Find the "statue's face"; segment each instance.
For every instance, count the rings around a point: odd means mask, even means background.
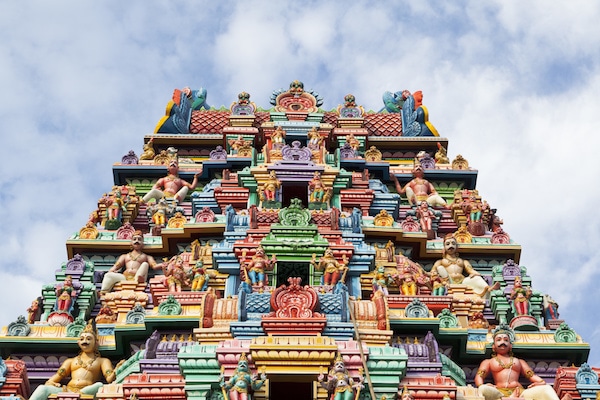
[[[168,168],[168,172],[172,174],[174,174],[178,172],[178,162],[174,160],[172,160],[169,164]]]
[[[141,249],[143,246],[143,237],[139,235],[134,235],[131,240],[132,247],[137,250]]]
[[[247,372],[248,370],[248,362],[243,360],[240,360],[238,363],[238,371],[242,371]]]
[[[336,361],[334,364],[334,370],[337,372],[343,372],[345,369],[345,365],[343,361]]]
[[[457,243],[455,238],[452,237],[450,238],[445,239],[444,244],[444,248],[446,252],[452,254],[456,252],[457,248]]]
[[[500,354],[504,354],[510,352],[512,349],[512,344],[510,338],[508,334],[500,333],[496,335],[495,334],[494,339],[493,350],[498,353]]]
[[[95,350],[96,344],[96,340],[95,336],[91,333],[87,332],[82,332],[77,342],[81,350],[85,352],[87,351],[91,351]]]

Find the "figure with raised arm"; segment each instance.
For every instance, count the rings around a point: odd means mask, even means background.
[[[485,280],[481,276],[471,265],[468,261],[459,257],[457,239],[451,234],[447,234],[444,239],[444,247],[443,258],[435,262],[433,268],[437,269],[439,276],[443,279],[447,278],[449,284],[463,284],[472,288],[475,294],[481,297],[485,297],[491,290],[496,290],[500,287],[498,282],[493,286],[489,286]],[[465,277],[464,273],[468,274]]]
[[[504,397],[520,397],[530,400],[558,400],[558,396],[551,386],[547,385],[541,377],[537,376],[527,362],[514,356],[512,352],[512,345],[515,339],[514,331],[505,324],[500,324],[493,332],[492,357],[481,362],[475,377],[474,382],[478,388],[479,394],[487,400],[498,400]],[[521,376],[526,377],[531,383],[525,390],[518,381]],[[494,383],[484,383],[490,372]]]
[[[179,177],[179,167],[177,159],[172,159],[168,165],[168,176],[158,179],[158,180],[153,187],[143,198],[143,202],[147,202],[151,199],[159,200],[163,198],[173,198],[178,203],[182,202],[185,198],[189,190],[194,190],[197,186],[200,173],[195,174],[192,183],[190,183]]]
[[[89,395],[95,395],[102,384],[101,380],[103,376],[107,383],[113,382],[116,378],[116,374],[111,361],[107,358],[101,357],[98,348],[98,337],[94,322],[90,320],[79,336],[77,343],[81,351],[76,357],[66,359],[55,374],[46,381],[44,385],[40,385],[31,396],[29,400],[43,400],[47,399],[49,395],[62,392],[68,392],[79,393]],[[62,386],[61,382],[70,376],[70,379],[66,386]],[[115,369],[119,367],[119,363]]]
[[[224,390],[228,392],[229,400],[253,400],[253,392],[261,388],[267,378],[263,369],[259,380],[257,375],[252,375],[250,372],[247,359],[245,353],[242,353],[238,362],[238,366],[234,374],[226,383],[222,374],[220,378],[220,385]]]
[[[358,397],[357,391],[360,392],[360,390],[363,386],[363,380],[362,375],[356,383],[346,368],[341,353],[337,357],[334,361],[333,367],[329,370],[326,381],[324,374],[321,372],[317,378],[318,381],[321,386],[328,391],[329,400],[353,400]]]
[[[146,282],[149,267],[155,270],[162,268],[156,262],[152,256],[148,255],[143,252],[144,240],[142,232],[138,230],[134,234],[131,239],[131,246],[132,250],[128,253],[121,255],[114,264],[104,276],[101,287],[101,293],[109,292],[117,282],[128,280],[140,283]]]
[[[183,258],[179,255],[173,257],[167,262],[162,264],[164,274],[166,278],[166,284],[170,292],[181,292],[184,287],[192,286],[191,285],[188,274],[184,267],[184,262]]]
[[[430,205],[444,207],[447,205],[446,201],[439,195],[433,185],[424,178],[424,170],[420,163],[416,163],[412,171],[414,178],[403,187],[401,185],[395,175],[391,174],[391,178],[394,183],[399,194],[406,194],[410,205],[415,206],[419,204],[420,202],[425,201]]]

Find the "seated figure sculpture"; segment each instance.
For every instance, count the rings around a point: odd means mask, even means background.
[[[238,366],[234,375],[233,375],[226,383],[222,374],[220,378],[220,386],[226,391],[228,391],[229,399],[232,400],[253,400],[253,391],[260,389],[266,380],[266,375],[263,370],[259,380],[257,376],[253,376],[250,372],[247,358],[243,352],[238,362]]]
[[[459,257],[457,240],[452,234],[448,234],[444,239],[444,245],[443,258],[435,262],[433,268],[437,269],[439,276],[443,279],[448,278],[448,284],[463,284],[473,289],[474,293],[480,297],[484,297],[493,290],[497,290],[500,286],[498,282],[493,286],[489,286],[485,280],[481,276],[471,265],[468,261]],[[465,271],[469,276],[463,276]]]
[[[174,159],[169,162],[168,169],[168,176],[158,179],[158,180],[153,187],[143,198],[143,202],[145,203],[152,199],[159,200],[163,198],[173,198],[178,203],[182,202],[185,198],[189,190],[194,190],[197,186],[200,173],[195,174],[192,183],[190,183],[179,177],[179,167],[177,159]]]
[[[328,373],[326,381],[323,373],[320,374],[317,379],[320,385],[328,391],[329,399],[332,400],[352,400],[357,398],[363,385],[362,384],[362,376],[356,383],[345,366],[342,356],[338,354],[333,366]],[[356,390],[358,393],[354,394]]]
[[[406,193],[410,206],[417,206],[420,202],[425,201],[433,207],[437,206],[444,207],[447,205],[446,201],[439,195],[431,183],[424,178],[424,170],[420,163],[416,163],[412,171],[414,178],[403,187],[401,185],[395,175],[391,174],[391,178],[394,183],[399,194],[403,194]]]
[[[115,370],[119,367],[122,362],[118,364],[114,370],[111,362],[108,358],[101,357],[98,351],[98,342],[97,331],[91,320],[81,333],[77,342],[81,350],[79,354],[75,357],[66,359],[58,370],[45,384],[38,387],[31,396],[29,400],[43,400],[47,399],[49,395],[62,392],[71,392],[91,395],[95,395],[102,384],[101,379],[103,375],[107,383],[111,383],[115,380],[116,376]],[[70,380],[65,387],[61,385],[61,381],[70,376]]]
[[[128,280],[140,283],[146,282],[149,267],[155,270],[161,268],[161,265],[157,264],[153,257],[144,253],[142,250],[144,245],[144,240],[141,231],[136,231],[131,239],[131,246],[132,250],[128,253],[120,256],[115,263],[103,277],[101,288],[101,293],[109,292],[117,282]],[[124,269],[122,273],[118,272]]]
[[[550,400],[558,400],[558,396],[551,386],[547,385],[543,379],[535,374],[526,361],[513,356],[512,351],[512,344],[514,340],[514,333],[511,328],[503,324],[493,330],[492,358],[481,362],[474,380],[475,384],[478,388],[479,394],[487,400],[498,400],[504,397],[521,397],[525,399]],[[531,383],[527,389],[523,388],[518,380],[520,376],[526,377]],[[485,379],[491,372],[494,383],[484,383]]]

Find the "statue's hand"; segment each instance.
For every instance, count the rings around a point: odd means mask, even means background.
[[[261,373],[260,377],[262,381],[265,381],[267,378],[266,373],[262,372],[264,373]]]
[[[324,374],[322,373],[321,372],[318,376],[318,378],[317,378],[319,382],[322,382],[324,378]]]
[[[62,385],[58,382],[56,382],[49,380],[47,381],[46,381],[45,385],[52,386],[60,388],[61,386]]]

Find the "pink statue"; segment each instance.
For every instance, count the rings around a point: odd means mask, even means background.
[[[429,205],[444,207],[447,205],[445,200],[439,195],[431,183],[424,178],[424,170],[420,163],[416,163],[413,169],[413,173],[414,179],[413,179],[403,187],[402,187],[394,174],[391,174],[391,178],[394,183],[399,194],[406,194],[410,205],[414,206],[425,200]]]
[[[487,400],[498,400],[504,397],[520,397],[530,400],[558,400],[558,396],[551,386],[547,385],[541,377],[537,376],[527,362],[516,357],[512,353],[512,343],[514,339],[514,332],[507,325],[501,325],[493,331],[492,358],[484,360],[480,365],[474,380],[475,384],[478,388],[479,394]],[[526,377],[531,383],[526,390],[519,383],[520,376]],[[494,384],[489,383],[484,384],[485,379],[491,372]]]
[[[198,177],[200,173],[195,174],[192,183],[187,182],[179,177],[179,168],[177,159],[174,159],[169,162],[168,169],[168,175],[158,180],[153,187],[143,198],[143,202],[147,202],[151,199],[158,200],[164,197],[167,198],[174,198],[176,202],[180,203],[184,200],[189,190],[194,190],[198,183]]]
[[[166,282],[168,286],[170,292],[181,292],[184,286],[191,286],[188,274],[184,267],[184,259],[180,256],[176,256],[171,258],[167,264],[163,264],[163,268],[164,274],[167,278]]]
[[[434,212],[430,209],[428,204],[426,201],[422,201],[419,205],[416,210],[416,214],[419,219],[420,225],[423,232],[428,232],[432,230],[432,223],[435,216]]]

